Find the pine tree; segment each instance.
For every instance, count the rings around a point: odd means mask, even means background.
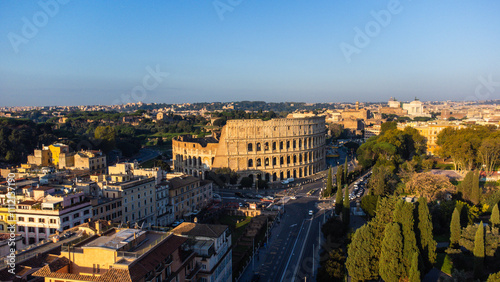
[[[472,180],[471,192],[470,197],[470,201],[475,205],[479,204],[480,201],[481,191],[479,184],[480,172],[478,171],[476,172],[474,172]]]
[[[483,223],[481,220],[479,227],[476,232],[475,236],[474,245],[474,252],[473,250],[474,258],[474,277],[477,279],[481,278],[482,274],[483,266],[482,268],[485,254],[484,235],[484,230]]]
[[[499,212],[498,203],[496,203],[493,207],[490,219],[490,221],[492,225],[492,227],[495,227],[499,225],[500,223],[500,216]]]
[[[418,253],[416,252],[414,252],[412,256],[412,260],[411,265],[409,276],[409,282],[420,282],[420,272],[418,266],[419,266]]]
[[[460,214],[460,213],[457,207],[455,207],[452,217],[450,225],[450,245],[452,248],[456,248],[459,246],[459,242],[461,235]]]
[[[412,260],[413,253],[418,253],[418,249],[414,229],[414,220],[413,216],[414,206],[413,204],[402,200],[398,200],[395,207],[394,214],[394,222],[400,223],[401,227],[403,240],[403,263],[405,272],[405,276],[409,276]]]
[[[419,247],[420,247],[420,251],[425,260],[429,264],[434,264],[436,259],[436,243],[433,237],[433,229],[432,222],[427,203],[426,199],[422,196],[418,201],[418,231],[417,238],[420,238]]]
[[[402,262],[403,258],[403,239],[401,233],[400,228],[398,223],[389,223],[385,229],[384,238],[382,242],[380,258],[379,263],[379,273],[383,280],[389,282],[397,282],[400,278],[405,276],[404,266]]]
[[[350,207],[349,190],[347,185],[345,185],[345,192],[343,201],[343,205],[342,218],[345,225],[348,226],[350,221]]]
[[[332,195],[333,187],[332,174],[332,170],[333,169],[329,168],[328,173],[327,183],[326,186],[325,191],[323,196],[330,196]]]
[[[336,214],[340,214],[342,212],[343,206],[343,196],[341,186],[337,186],[336,199],[335,210]]]
[[[378,276],[378,261],[374,256],[373,243],[370,225],[366,224],[356,230],[348,247],[348,254],[346,264],[347,269],[353,281],[362,281],[376,279]]]

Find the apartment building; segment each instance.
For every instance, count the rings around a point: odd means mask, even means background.
[[[97,197],[90,200],[92,208],[92,218],[95,220],[103,220],[110,221],[118,223],[122,222],[122,198],[117,198]]]
[[[223,225],[202,224],[185,222],[180,225],[171,231],[176,235],[188,238],[190,249],[196,253],[196,263],[199,268],[196,277],[196,281],[211,282],[228,282],[232,281],[232,262],[231,235],[227,226]]]
[[[444,129],[449,127],[457,129],[461,128],[464,126],[457,123],[443,122],[435,123],[437,122],[427,123],[421,123],[415,122],[413,123],[398,124],[398,128],[402,130],[406,127],[409,126],[418,130],[421,135],[426,138],[427,154],[434,155],[436,154],[439,148],[437,144],[438,138],[439,133]]]
[[[140,226],[152,226],[156,224],[156,181],[154,177],[146,178],[137,177],[122,182],[110,183],[103,187],[103,192],[106,198],[122,198],[122,223],[137,224]],[[130,179],[127,175],[122,179]]]
[[[175,220],[189,217],[209,204],[213,198],[212,185],[212,181],[201,180],[198,178],[191,176],[183,176],[179,177],[176,177],[169,180],[170,186],[169,194],[170,198],[170,203],[173,207],[173,211]]]
[[[164,181],[157,185],[156,186],[156,226],[166,226],[171,224],[174,222],[174,218],[173,207],[170,203],[169,198],[169,190],[170,184]]]
[[[95,236],[73,247],[63,246],[59,256],[51,255],[51,262],[34,273],[33,276],[44,277],[45,281],[73,281],[132,282],[155,281],[193,281],[195,266],[195,255],[193,251],[188,250],[185,246],[187,239],[182,237],[176,236],[171,233],[146,231],[135,229],[112,229],[101,236]]]
[[[17,227],[18,233],[22,235],[27,240],[27,244],[32,244],[49,238],[49,235],[56,234],[56,230],[60,232],[90,220],[92,216],[91,211],[91,205],[89,199],[85,197],[84,192],[74,192],[66,194],[64,191],[58,190],[37,200],[26,200],[16,204]]]
[[[82,151],[74,153],[74,168],[86,170],[95,171],[105,172],[107,165],[106,160],[106,156],[103,152],[99,151],[91,150],[93,151]]]

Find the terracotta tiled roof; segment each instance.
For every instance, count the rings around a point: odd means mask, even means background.
[[[132,277],[133,281],[139,280],[143,277],[149,272],[155,269],[155,267],[159,264],[166,258],[177,250],[183,243],[187,241],[187,238],[180,237],[175,235],[169,237],[160,244],[149,253],[145,256],[141,257],[141,259],[133,263],[130,267],[130,273]]]
[[[204,237],[217,238],[221,236],[221,235],[229,228],[225,225],[201,224],[197,223],[184,222],[172,230],[171,230],[174,234],[178,235],[193,236],[199,236]]]
[[[110,282],[132,282],[129,272],[127,270],[117,269],[111,269],[107,271],[101,276],[94,276],[66,273],[54,272],[57,270],[53,270],[51,264],[45,266],[33,274],[33,276],[64,279],[82,281]],[[58,258],[65,260],[69,265],[69,261],[65,258]]]
[[[151,252],[139,259],[130,266],[129,270],[119,269],[113,268],[107,271],[101,276],[94,276],[56,272],[71,263],[67,258],[50,255],[46,260],[50,263],[34,273],[33,276],[72,280],[83,281],[110,282],[127,282],[138,281],[144,278],[147,273],[155,269],[155,267],[171,254],[175,252],[188,239],[174,235],[169,237],[160,244],[155,247]]]

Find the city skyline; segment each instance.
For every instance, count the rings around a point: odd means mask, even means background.
[[[273,102],[294,101],[313,103],[329,102],[386,101],[393,96],[402,101],[410,101],[417,97],[423,101],[450,100],[456,101],[498,99],[494,89],[500,85],[499,56],[495,51],[500,47],[500,40],[495,37],[500,21],[495,14],[500,4],[492,1],[454,3],[450,1],[438,2],[394,1],[343,3],[317,2],[313,3],[291,2],[256,3],[248,1],[177,2],[115,3],[60,1],[23,2],[9,1],[0,3],[0,32],[3,36],[0,53],[4,63],[0,67],[0,96],[3,106],[100,105],[122,104],[130,102],[161,103],[231,102],[244,100]]]

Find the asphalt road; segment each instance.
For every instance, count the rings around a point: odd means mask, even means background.
[[[262,257],[256,265],[254,270],[249,267],[248,272],[254,271],[260,274],[260,281],[284,281],[303,280],[303,277],[308,277],[308,280],[314,277],[312,271],[313,243],[315,246],[314,251],[316,262],[318,257],[318,248],[319,222],[323,220],[323,211],[319,211],[317,207],[319,191],[323,185],[323,181],[318,181],[288,190],[288,193],[292,193],[296,195],[297,199],[288,201],[285,206],[285,212],[281,219],[281,222],[272,230],[273,234],[271,238],[270,244],[265,251],[266,255]],[[316,191],[308,197],[307,193],[310,189]],[[314,216],[309,216],[309,210],[313,210]],[[242,279],[242,281],[248,281],[248,279]]]

